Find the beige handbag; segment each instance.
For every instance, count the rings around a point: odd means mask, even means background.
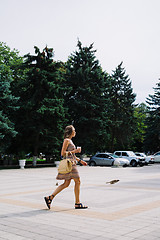
[[[71,172],[72,170],[72,162],[70,158],[68,158],[68,151],[66,154],[66,158],[60,161],[58,169],[58,173],[62,174],[66,174]]]

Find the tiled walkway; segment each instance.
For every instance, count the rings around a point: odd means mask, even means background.
[[[89,209],[79,210],[74,210],[74,182],[72,181],[70,186],[54,198],[51,210],[46,209],[43,197],[49,195],[56,187],[56,180],[57,168],[49,168],[2,170],[0,172],[0,239],[25,240],[29,240],[34,239],[39,240],[60,239],[73,240],[91,239],[100,240],[131,240],[135,239],[140,240],[156,240],[160,239],[160,165],[155,165],[133,168],[87,167],[78,167],[81,178],[81,201],[89,206]],[[121,179],[118,183],[111,185],[105,183],[113,179]],[[58,180],[58,185],[62,182]]]

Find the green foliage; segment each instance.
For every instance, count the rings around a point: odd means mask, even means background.
[[[145,149],[143,149],[143,144],[146,131],[147,127],[146,122],[148,109],[146,105],[143,103],[141,104],[140,104],[134,108],[134,115],[136,122],[135,131],[133,137],[133,141],[132,145],[134,150],[137,151],[141,152]]]
[[[157,87],[153,88],[155,92],[154,93],[153,95],[149,95],[149,96],[146,101],[149,106],[149,110],[147,120],[147,124],[148,128],[147,129],[144,143],[144,147],[146,151],[156,152],[160,150],[160,82],[156,83]]]
[[[93,48],[93,43],[88,47],[83,47],[79,40],[77,45],[78,49],[70,55],[66,63],[53,61],[53,49],[46,46],[41,52],[39,48],[35,46],[35,55],[28,54],[21,58],[17,50],[11,50],[5,43],[0,43],[0,152],[4,151],[10,153],[16,153],[17,156],[31,152],[36,156],[40,152],[59,159],[60,151],[63,139],[63,132],[66,125],[73,124],[77,132],[75,143],[82,146],[83,153],[90,154],[100,151],[128,150],[130,149],[140,151],[145,147],[145,151],[158,151],[160,144],[160,83],[157,84],[154,95],[149,95],[147,101],[148,107],[144,104],[134,105],[135,98],[129,77],[120,63],[111,75],[104,71],[95,56],[96,52]]]
[[[38,155],[39,151],[52,154],[52,153],[59,154],[61,139],[62,141],[62,131],[65,120],[65,111],[63,106],[64,102],[63,97],[63,88],[62,84],[64,80],[63,76],[64,64],[60,62],[53,61],[53,49],[48,47],[44,48],[42,52],[35,46],[35,55],[31,55],[29,54],[25,55],[24,60],[23,68],[28,70],[26,72],[26,77],[21,81],[20,85],[17,86],[21,88],[20,97],[20,108],[18,112],[17,120],[17,124],[16,126],[19,133],[16,139],[16,146],[18,143],[19,149],[28,152],[32,151],[34,155]]]
[[[130,148],[135,126],[134,109],[135,93],[134,95],[133,90],[131,86],[131,82],[128,76],[125,72],[125,68],[122,68],[122,62],[116,69],[111,76],[112,78],[112,85],[109,91],[110,99],[111,97],[112,107],[110,113],[110,119],[111,119],[109,128],[111,136],[110,151],[128,149]]]
[[[18,73],[17,69],[20,64],[21,64],[22,60],[19,56],[17,51],[13,50],[11,51],[9,47],[4,43],[0,42],[0,151],[4,151],[8,148],[13,137],[15,137],[17,133],[14,126],[13,118],[14,110],[15,112],[18,108],[18,97],[14,96],[11,90],[11,85]]]
[[[45,162],[46,160],[47,159],[43,159],[37,158],[36,161],[39,162]],[[33,158],[28,158],[30,159],[26,159],[26,162],[33,162]]]
[[[95,50],[93,50],[93,43],[88,47],[82,47],[82,43],[78,40],[78,50],[72,54],[69,58],[67,62],[66,83],[69,90],[65,97],[65,103],[68,108],[69,114],[69,123],[73,123],[78,133],[76,141],[78,145],[81,145],[84,151],[87,152],[93,153],[103,148],[105,144],[104,142],[104,138],[106,135],[106,128],[107,122],[105,116],[106,116],[105,89],[105,85],[106,77],[98,61],[95,56]]]

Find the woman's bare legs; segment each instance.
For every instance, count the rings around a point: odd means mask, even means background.
[[[75,201],[76,203],[80,203],[80,198],[79,200],[80,194],[80,178],[76,178],[74,179],[75,183],[74,191],[75,195]],[[52,199],[60,192],[65,188],[67,188],[70,184],[71,180],[65,180],[64,183],[57,187],[53,193],[52,192],[51,199]]]
[[[80,197],[79,199],[80,195],[80,178],[76,178],[74,179],[75,183],[74,191],[75,193],[75,209],[84,209],[89,207],[87,206],[86,206],[81,203],[80,202]]]
[[[75,195],[75,206],[76,210],[77,208],[80,209],[87,208],[89,207],[85,206],[81,203],[80,202],[80,178],[76,178],[74,179],[75,183],[74,191]],[[45,198],[46,203],[49,209],[50,209],[50,206],[53,199],[56,195],[64,189],[68,187],[70,184],[71,180],[65,180],[64,183],[57,187],[54,192],[50,196],[46,197]]]
[[[52,194],[51,196],[51,200],[52,199],[60,192],[64,189],[68,187],[70,184],[71,180],[65,180],[63,184],[59,185]]]
[[[55,196],[64,189],[68,187],[70,184],[71,180],[65,180],[64,183],[57,187],[53,193],[51,194]]]
[[[50,209],[50,206],[53,199],[56,195],[64,189],[68,187],[70,184],[71,180],[65,180],[64,183],[57,187],[53,193],[51,193],[53,194],[49,196],[44,198],[49,209]]]
[[[80,198],[79,200],[80,194],[80,178],[74,178],[75,184],[74,190],[75,196],[75,203],[80,203]]]

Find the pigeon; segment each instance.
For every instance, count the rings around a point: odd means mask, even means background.
[[[106,182],[106,184],[111,183],[109,184],[114,184],[118,182],[119,181],[121,180],[114,179],[116,180],[112,180],[108,182]]]

